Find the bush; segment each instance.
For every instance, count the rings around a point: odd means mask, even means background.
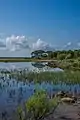
[[[29,97],[29,99],[26,103],[26,107],[29,115],[30,113],[32,118],[30,119],[34,120],[32,119],[37,120],[42,116],[44,116],[48,111],[49,113],[49,101],[45,92],[41,91],[36,92],[30,99]]]
[[[62,60],[64,60],[66,56],[65,54],[58,54],[57,57],[57,59]]]
[[[35,94],[28,99],[25,104],[25,109],[26,107],[25,115],[26,113],[28,118],[25,117],[25,120],[28,120],[26,119],[31,120],[40,120],[42,118],[53,109],[51,108],[55,108],[57,105],[57,99],[49,99],[45,91],[41,90],[40,90],[36,92],[35,93]],[[22,114],[22,110],[19,106],[18,110],[19,118],[21,120],[23,120],[23,116],[21,116]]]
[[[73,62],[72,66],[74,67],[78,67],[79,66],[78,62]]]
[[[18,114],[18,116],[19,120],[24,120],[23,114],[23,110],[20,105],[17,110]]]

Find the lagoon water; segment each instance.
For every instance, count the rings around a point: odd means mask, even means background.
[[[2,63],[1,61],[0,65],[0,69],[9,69],[7,70],[14,69],[21,69],[19,68],[23,69],[27,69],[26,68],[31,71],[34,70],[39,70],[37,69],[44,71],[64,71],[62,69],[58,68],[54,68],[54,69],[46,66],[46,63],[36,63],[26,62],[22,62],[8,63]]]
[[[24,82],[26,83],[17,81],[16,80],[11,78],[10,80],[7,74],[7,76],[3,75],[1,76],[0,74],[0,120],[2,120],[2,114],[6,112],[6,116],[7,116],[6,120],[12,120],[17,119],[16,116],[17,115],[16,110],[18,106],[24,104],[24,103],[30,96],[34,94],[35,89],[40,89],[38,88],[46,90],[50,96],[55,93],[61,90],[66,91],[75,92],[80,93],[80,86],[79,84],[73,85],[67,85],[64,83],[57,84],[55,85],[52,83],[47,83],[43,82],[40,84],[38,83],[34,84],[34,82],[28,83],[30,82]],[[42,65],[40,64],[39,63],[37,67],[36,64],[28,63],[0,63],[0,69],[17,69],[22,68],[22,69],[26,68],[30,70],[39,70],[37,69],[41,70],[58,71],[56,72],[60,71],[64,71],[58,68],[54,69],[53,69],[46,67],[44,63]]]

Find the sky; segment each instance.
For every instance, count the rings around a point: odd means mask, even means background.
[[[32,51],[38,49],[48,50],[61,49],[67,49],[80,48],[80,0],[0,0],[0,56],[29,56],[31,52]]]

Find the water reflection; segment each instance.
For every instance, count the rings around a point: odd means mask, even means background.
[[[74,93],[76,90],[77,95],[78,94],[80,93],[80,85],[76,84],[77,85],[67,85],[64,83],[54,85],[54,84],[47,83],[43,82],[40,84],[39,83],[35,84],[32,81],[31,83],[27,82],[26,83],[17,81],[13,79],[10,80],[9,78],[5,77],[3,78],[1,78],[0,83],[0,111],[2,114],[4,110],[5,111],[6,109],[6,111],[10,117],[11,117],[9,113],[10,112],[11,114],[11,110],[13,113],[13,110],[16,110],[17,106],[21,104],[23,104],[23,102],[29,98],[35,91],[35,89],[45,89],[48,93],[50,97],[57,92],[61,90],[66,91],[68,91]]]
[[[42,70],[43,72],[46,71],[54,71],[54,72],[58,71],[62,71],[63,73],[63,70],[59,68],[55,67],[57,68],[53,68],[49,66],[47,62],[35,62],[30,64],[32,64],[32,66],[35,66],[33,67],[39,69],[37,70]]]
[[[79,84],[71,85],[67,85],[64,83],[55,84],[55,86],[53,83],[43,82],[40,84],[39,83],[35,84],[33,83],[35,82],[30,82],[30,84],[27,80],[26,82],[18,81],[17,80],[12,78],[12,76],[10,76],[10,72],[12,71],[16,72],[18,70],[20,74],[22,74],[22,70],[24,70],[24,74],[26,71],[33,70],[34,72],[34,69],[43,70],[43,71],[46,70],[46,71],[49,70],[55,70],[57,69],[57,71],[61,69],[57,68],[56,68],[54,69],[47,66],[46,67],[46,63],[31,63],[33,64],[29,63],[0,63],[1,64],[0,68],[1,66],[0,73],[0,120],[2,120],[4,116],[6,118],[3,120],[15,120],[13,119],[17,120],[16,115],[16,109],[21,103],[21,105],[32,95],[33,95],[36,89],[42,89],[46,90],[50,98],[52,96],[57,92],[62,90],[64,91],[68,91],[72,93],[76,93],[79,94],[80,92],[80,86]],[[14,65],[15,67],[12,66]]]
[[[46,64],[44,63],[39,62],[30,63],[33,64],[31,65],[37,68],[42,68],[46,66]]]
[[[34,62],[32,63],[28,62],[29,63],[24,62],[26,63],[22,62],[17,63],[19,62],[15,63],[0,63],[0,71],[5,71],[5,73],[7,69],[7,71],[12,70],[16,70],[17,69],[18,70],[27,69],[31,71],[33,70],[33,71],[38,69],[39,70],[48,71],[46,70],[55,71],[64,71],[62,69],[58,68],[51,68],[51,67],[47,65],[47,62],[43,63],[45,62]]]

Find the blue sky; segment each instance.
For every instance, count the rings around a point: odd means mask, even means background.
[[[40,45],[44,44],[43,48],[45,45],[51,47],[51,45],[53,46],[57,46],[61,47],[67,44],[70,45],[72,45],[72,47],[74,47],[75,44],[78,43],[80,42],[80,0],[0,0],[0,32],[1,40],[0,38],[1,44],[0,46],[4,44],[2,42],[6,41],[7,38],[9,38],[7,45],[7,47],[9,47],[8,44],[11,40],[13,41],[12,44],[18,39],[15,37],[24,35],[27,40],[27,44],[29,43],[30,45],[34,43],[35,48],[38,45],[37,49],[39,46],[40,48],[39,43],[40,41]],[[13,53],[7,49],[6,54],[5,54],[4,50],[2,51],[3,50],[0,51],[4,53],[4,57],[6,55],[11,55],[15,56],[20,55],[25,55],[26,57],[26,53],[27,49],[22,49],[22,47],[21,46],[25,47],[19,42],[17,43],[15,42],[14,47],[16,43],[18,45],[22,50],[16,52],[14,51]],[[16,40],[12,40],[12,34],[13,35],[15,36],[13,38]],[[37,39],[41,39],[43,41],[38,40],[37,42]],[[25,43],[24,41],[23,44]],[[80,47],[79,45],[78,47]],[[30,51],[29,49],[28,51]]]

